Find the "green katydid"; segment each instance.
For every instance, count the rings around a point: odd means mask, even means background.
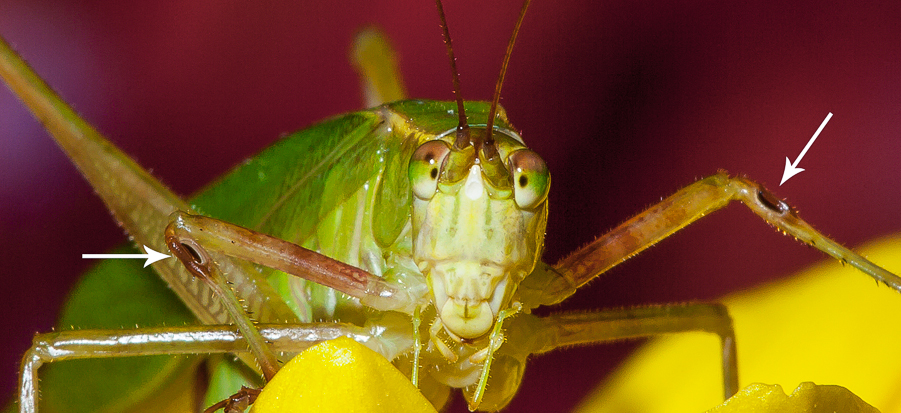
[[[466,93],[466,91],[474,89],[472,86],[466,86],[468,85],[465,81],[464,84],[464,93]],[[670,187],[669,189],[660,191],[659,194],[664,194],[670,192],[675,187]],[[560,179],[556,179],[557,174],[556,176],[555,174],[555,186],[558,182],[559,184]],[[701,170],[703,171],[697,171],[694,173],[699,173],[706,172],[706,170]],[[651,201],[650,199],[642,201],[638,201],[639,203],[642,202],[647,202]],[[629,212],[634,212],[635,208],[634,207],[631,209],[626,214]],[[507,99],[508,101],[512,101],[508,94]],[[612,222],[608,225],[611,226],[616,223],[616,222]],[[516,65],[515,64],[515,59],[514,62],[513,68],[515,69]],[[93,252],[91,251],[78,251],[81,252]],[[467,76],[465,70],[464,72],[464,76]],[[626,216],[623,214],[621,214],[617,216]],[[619,218],[612,218],[613,220],[614,221]],[[518,122],[516,126],[521,126]],[[453,13],[453,10],[449,12]],[[445,90],[448,87],[444,87]],[[436,65],[434,66],[438,66],[440,65]],[[512,71],[515,72],[515,70]],[[481,42],[484,43],[486,42]],[[463,60],[465,59],[460,59]],[[444,66],[439,66],[442,67]]]

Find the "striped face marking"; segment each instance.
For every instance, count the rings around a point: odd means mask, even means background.
[[[480,338],[491,330],[500,311],[510,306],[519,283],[536,265],[541,248],[546,221],[546,180],[524,178],[523,156],[542,164],[539,173],[547,174],[542,161],[513,138],[504,136],[495,159],[483,159],[472,150],[459,150],[442,141],[425,142],[414,154],[410,166],[410,177],[414,195],[412,220],[413,226],[413,257],[428,282],[441,323],[451,336],[459,340]],[[521,203],[523,191],[531,191],[529,203]],[[531,164],[525,162],[526,173],[530,173]],[[529,181],[544,186],[540,189]]]

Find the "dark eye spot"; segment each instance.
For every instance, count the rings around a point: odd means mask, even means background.
[[[436,168],[432,168],[430,174],[432,180],[436,179],[438,175],[438,169]]]
[[[518,182],[521,188],[527,186],[528,182],[528,178],[524,175],[521,175],[518,181]]]

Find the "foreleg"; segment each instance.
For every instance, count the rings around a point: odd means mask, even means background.
[[[523,303],[528,307],[558,303],[571,295],[580,287],[595,277],[704,216],[726,206],[732,201],[739,201],[778,230],[868,274],[876,280],[896,290],[901,292],[901,278],[878,266],[856,253],[819,233],[807,223],[799,218],[795,210],[759,184],[741,177],[730,177],[723,172],[696,182],[684,188],[563,259],[554,266],[539,267],[533,275],[525,279],[522,285]]]

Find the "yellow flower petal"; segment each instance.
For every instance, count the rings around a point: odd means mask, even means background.
[[[784,393],[781,386],[775,385],[753,384],[744,388],[723,404],[706,413],[747,413],[798,412],[831,412],[854,413],[879,413],[877,409],[865,403],[858,397],[843,387],[827,385],[819,386],[809,382],[803,383],[789,396]]]
[[[406,377],[382,356],[349,338],[342,337],[315,345],[301,353],[285,365],[265,388],[254,404],[251,413],[331,412],[387,412],[435,412],[434,408]]]
[[[728,307],[734,320],[738,350],[739,377],[741,387],[755,382],[777,384],[791,389],[805,381],[843,386],[884,413],[901,412],[901,401],[898,391],[901,380],[901,352],[897,351],[901,338],[901,295],[854,270],[831,260],[815,266],[796,276],[765,286],[726,297],[723,301]],[[578,412],[702,412],[722,402],[721,373],[718,338],[710,334],[686,333],[654,340],[637,352],[606,384],[586,399]],[[862,249],[862,254],[895,274],[901,273],[901,237],[878,242]]]

